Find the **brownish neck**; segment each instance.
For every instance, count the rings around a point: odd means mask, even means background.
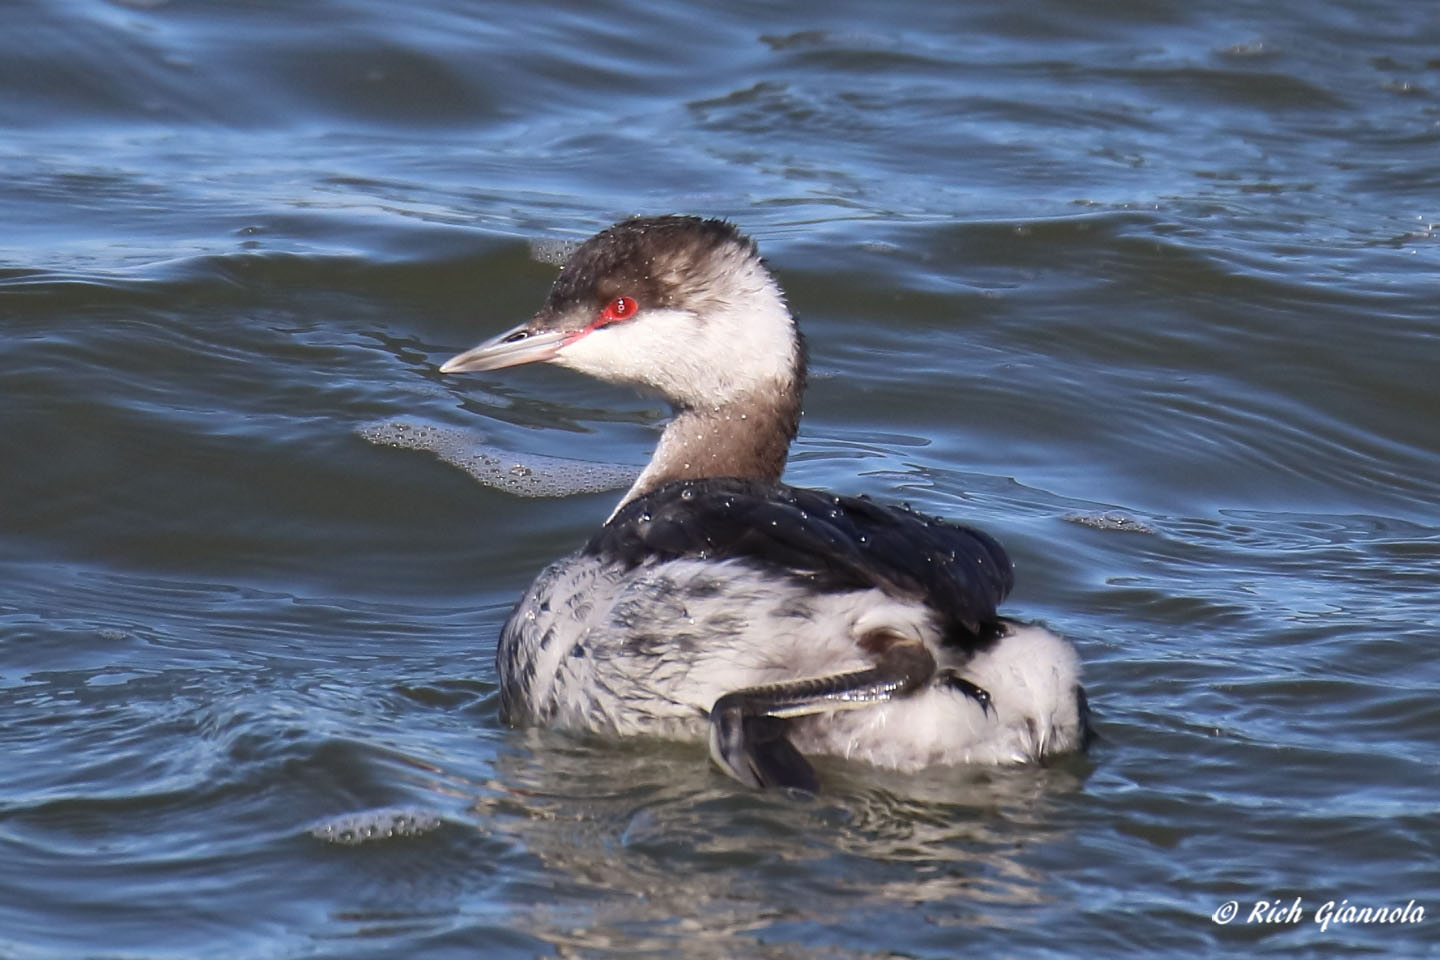
[[[795,389],[784,389],[761,395],[748,395],[724,406],[679,410],[662,435],[652,460],[623,500],[622,504],[676,480],[732,476],[778,481],[784,470],[790,444],[797,432],[801,399]]]

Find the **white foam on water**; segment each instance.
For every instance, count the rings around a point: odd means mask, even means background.
[[[558,266],[563,266],[573,252],[581,245],[582,241],[578,240],[550,239],[540,238],[529,241],[529,250],[531,258],[538,262]]]
[[[348,846],[356,846],[371,841],[404,837],[417,837],[440,826],[444,821],[436,814],[417,808],[382,808],[346,814],[320,821],[309,828],[311,836],[331,843]]]
[[[441,426],[420,421],[394,419],[360,426],[356,433],[373,444],[428,452],[463,470],[484,485],[523,497],[559,497],[627,488],[640,473],[637,467],[599,463],[504,450],[485,443],[482,435],[468,430]]]
[[[1155,534],[1154,529],[1137,519],[1124,514],[1113,512],[1087,514],[1083,513],[1073,513],[1062,517],[1066,521],[1100,530],[1114,532],[1131,532],[1149,534]]]

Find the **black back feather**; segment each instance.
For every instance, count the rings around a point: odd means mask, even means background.
[[[993,638],[997,619],[996,609],[1013,587],[1013,566],[1000,544],[982,531],[922,516],[910,509],[880,505],[864,497],[840,497],[822,492],[745,478],[708,478],[672,483],[628,503],[587,544],[583,552],[634,568],[649,561],[685,558],[742,560],[760,569],[830,590],[878,588],[896,597],[922,602],[939,614],[948,640],[970,648]]]

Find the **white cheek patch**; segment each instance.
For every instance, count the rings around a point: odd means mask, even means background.
[[[684,405],[698,407],[721,404],[763,386],[792,379],[796,359],[794,325],[778,294],[772,285],[742,305],[726,303],[714,305],[703,317],[684,309],[642,309],[634,318],[590,331],[559,350],[553,360],[557,363],[608,381],[633,384],[654,391]]]
[[[634,384],[658,390],[668,396],[674,396],[675,385],[693,383],[701,374],[701,358],[692,346],[702,335],[700,319],[686,310],[647,310],[642,311],[630,319],[592,330],[558,351],[554,361],[578,371],[609,381]]]

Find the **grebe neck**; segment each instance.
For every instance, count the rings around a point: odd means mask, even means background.
[[[796,434],[800,415],[801,389],[793,380],[764,390],[745,394],[723,404],[678,408],[663,432],[652,459],[617,507],[672,482],[688,479],[735,476],[776,482],[783,473],[791,441]]]

